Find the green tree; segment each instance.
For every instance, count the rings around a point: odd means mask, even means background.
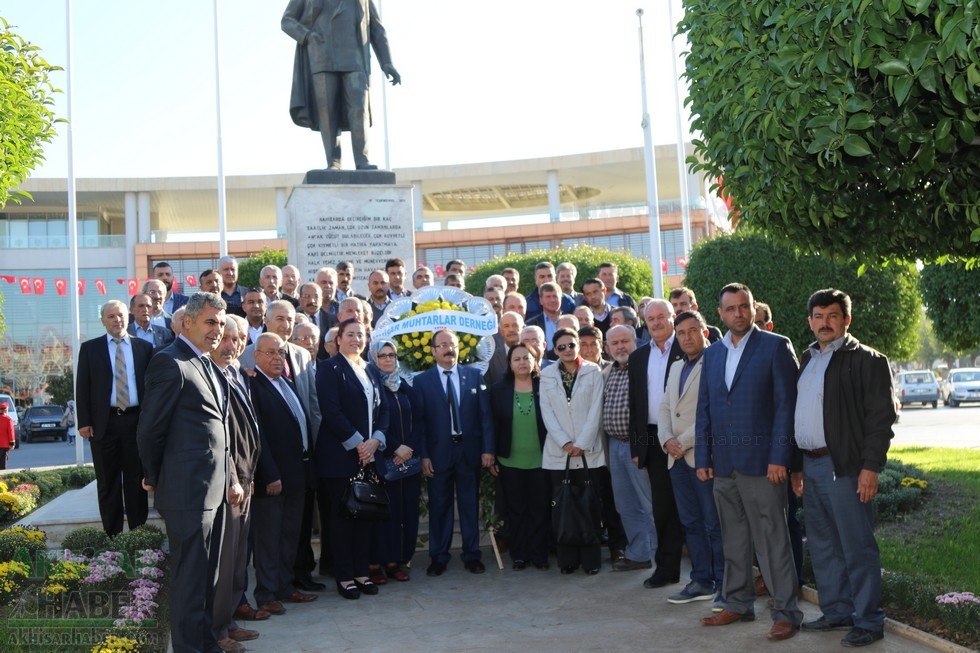
[[[69,365],[61,375],[48,377],[47,391],[51,396],[51,403],[58,405],[65,406],[68,400],[74,398],[74,385],[72,369]]]
[[[980,296],[977,291],[980,286],[980,269],[970,268],[963,264],[949,263],[943,265],[935,264],[924,266],[920,279],[920,286],[927,313],[933,324],[936,336],[944,345],[957,352],[974,349],[980,346]]]
[[[0,16],[0,209],[11,199],[18,203],[21,196],[28,196],[25,192],[15,190],[43,158],[43,144],[51,141],[55,135],[54,125],[57,121],[52,110],[53,94],[59,92],[50,82],[48,74],[61,69],[50,65],[40,56],[40,48],[29,43],[12,31],[8,22]]]
[[[812,251],[881,258],[932,259],[949,254],[965,257],[980,256],[980,186],[975,182],[980,159],[977,131],[980,120],[980,62],[976,38],[980,0],[832,0],[818,4],[793,0],[684,0],[685,14],[678,31],[691,42],[686,65],[693,128],[704,136],[696,141],[692,169],[722,180],[744,222]]]
[[[268,265],[275,265],[281,268],[287,264],[288,260],[286,250],[274,250],[270,248],[264,248],[261,252],[239,262],[238,275],[239,284],[246,287],[259,287],[259,276],[262,269]]]
[[[852,334],[864,343],[877,349],[896,360],[907,360],[914,354],[917,345],[916,334],[921,310],[915,266],[908,264],[869,265],[861,275],[858,263],[838,261],[832,257],[807,254],[762,235],[749,231],[698,242],[690,254],[685,282],[698,296],[700,309],[710,323],[723,327],[716,310],[718,293],[725,284],[737,281],[748,285],[757,301],[763,301],[772,307],[775,331],[790,338],[799,351],[815,339],[807,323],[807,299],[817,289],[832,287],[845,291],[852,299]]]
[[[580,245],[567,249],[537,250],[524,254],[511,253],[506,256],[493,259],[478,266],[466,278],[466,288],[471,293],[481,296],[487,277],[509,267],[515,268],[520,274],[519,292],[526,296],[535,288],[534,279],[534,268],[537,263],[543,261],[551,261],[556,267],[563,262],[572,262],[577,268],[576,284],[579,289],[584,280],[597,277],[600,264],[607,262],[617,264],[620,280],[617,287],[636,298],[652,294],[653,281],[651,268],[648,262],[634,257],[630,254],[622,251],[616,252],[607,249],[584,245]]]

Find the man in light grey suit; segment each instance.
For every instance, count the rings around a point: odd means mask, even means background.
[[[226,418],[228,389],[221,375],[215,372],[209,355],[218,347],[224,327],[226,303],[213,293],[196,293],[186,305],[182,335],[151,359],[145,377],[145,391],[137,434],[138,447],[145,474],[143,485],[147,491],[155,491],[155,506],[165,520],[173,572],[169,594],[172,645],[175,653],[219,652],[212,629],[213,595],[222,528],[222,505],[225,500],[237,504],[243,499],[241,490],[228,486],[229,449]]]

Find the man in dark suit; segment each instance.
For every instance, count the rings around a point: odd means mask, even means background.
[[[302,603],[316,600],[316,595],[299,592],[293,582],[295,561],[300,542],[306,494],[314,488],[311,455],[313,448],[312,425],[299,397],[296,386],[283,375],[287,353],[286,344],[277,334],[268,332],[259,336],[254,351],[256,374],[251,380],[251,395],[260,431],[262,453],[259,458],[256,480],[255,520],[262,526],[253,531],[256,577],[254,596],[258,608],[279,616],[284,613],[283,601]]]
[[[154,348],[149,343],[130,337],[126,332],[128,312],[124,302],[111,300],[102,306],[101,318],[107,334],[85,342],[80,346],[78,360],[76,408],[79,435],[89,441],[96,474],[100,512],[105,532],[112,537],[122,531],[124,509],[130,530],[145,523],[148,511],[148,495],[141,485],[143,473],[136,441],[136,433],[144,391],[144,376]]]
[[[694,312],[699,311],[698,305],[694,291],[684,286],[673,289],[669,294],[669,300],[674,310],[675,316],[685,312]],[[723,338],[721,332],[716,326],[708,325],[708,340],[710,344]]]
[[[185,307],[184,324],[181,336],[152,357],[146,373],[146,389],[137,435],[139,450],[145,473],[144,489],[155,490],[155,506],[164,519],[170,547],[172,575],[169,591],[171,634],[174,653],[201,652],[213,653],[219,650],[212,629],[214,588],[222,530],[223,502],[241,503],[243,492],[233,492],[228,483],[229,447],[226,421],[228,388],[223,376],[215,370],[209,354],[218,348],[225,322],[225,302],[213,293],[196,293]]]
[[[494,462],[494,431],[486,386],[478,369],[458,365],[459,342],[456,333],[447,329],[435,333],[432,341],[437,365],[418,375],[414,384],[418,393],[420,417],[415,422],[423,473],[428,477],[429,505],[429,548],[431,563],[427,569],[427,576],[439,576],[444,572],[450,557],[449,550],[454,527],[453,498],[455,493],[460,521],[463,546],[462,560],[466,569],[473,573],[485,572],[479,547],[479,484],[481,467],[490,467]]]
[[[734,282],[722,288],[719,298],[719,314],[729,331],[724,338],[705,349],[696,419],[695,463],[699,480],[714,479],[714,494],[721,524],[725,559],[724,596],[728,607],[717,615],[701,619],[707,625],[723,625],[754,618],[755,589],[751,570],[753,550],[757,553],[760,569],[773,600],[771,615],[774,622],[767,636],[776,641],[794,636],[803,616],[797,605],[797,582],[786,518],[788,469],[793,448],[797,363],[791,342],[785,337],[759,330],[754,324],[755,306],[750,288]]]
[[[630,383],[631,452],[635,462],[641,469],[646,469],[650,481],[656,537],[655,569],[652,575],[644,581],[644,587],[655,588],[679,582],[683,540],[683,530],[677,510],[667,464],[667,455],[659,444],[658,427],[660,405],[663,399],[669,367],[684,355],[674,336],[673,322],[674,314],[670,303],[662,299],[654,299],[646,306],[644,319],[651,340],[630,354],[628,367]]]
[[[128,334],[134,338],[148,342],[152,348],[160,348],[170,343],[174,337],[168,317],[167,328],[150,322],[150,316],[152,312],[152,299],[147,294],[138,294],[131,297],[130,308],[133,318],[130,322],[127,329]]]
[[[526,305],[524,317],[528,323],[542,313],[542,301],[539,295],[542,285],[546,283],[555,283],[555,269],[553,264],[547,261],[543,261],[536,264],[534,274],[535,288],[525,297]],[[560,295],[560,313],[573,313],[576,301],[562,293],[560,287],[558,287]],[[549,336],[548,342],[549,346],[551,341]]]
[[[228,414],[230,458],[228,484],[229,489],[228,500],[224,505],[224,531],[220,554],[214,604],[213,628],[215,636],[223,650],[237,649],[235,642],[248,641],[258,637],[260,632],[239,627],[234,618],[246,585],[248,535],[251,522],[251,498],[254,492],[253,480],[260,453],[259,429],[245,383],[237,368],[237,358],[245,348],[244,319],[239,316],[226,316],[225,330],[217,350],[213,355],[213,363],[228,380]],[[235,505],[231,500],[240,493],[243,499]]]
[[[153,277],[163,283],[167,294],[163,306],[164,312],[172,316],[180,308],[186,304],[188,300],[188,296],[180,293],[173,290],[173,284],[174,278],[172,266],[166,261],[157,262],[153,267]]]
[[[322,334],[337,324],[336,312],[332,313],[323,306],[322,288],[314,282],[306,282],[299,287],[299,307],[307,316],[313,324],[317,326]]]

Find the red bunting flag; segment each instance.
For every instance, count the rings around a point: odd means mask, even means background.
[[[0,275],[0,279],[1,279],[10,284],[16,283],[16,277],[12,275]]]
[[[33,278],[33,283],[34,293],[39,295],[43,295],[45,291],[45,278]]]
[[[18,280],[20,286],[23,294],[30,294],[32,286],[30,278],[26,277],[20,277]]]
[[[138,291],[139,282],[138,279],[132,278],[127,280],[127,292],[129,296],[135,295]]]
[[[77,292],[79,296],[84,295],[86,284],[86,279],[79,279],[77,285]]]
[[[444,272],[444,267],[440,264],[436,264],[435,268],[435,272],[438,277],[442,277]]]
[[[96,279],[95,284],[98,290],[101,295],[106,295],[107,293],[104,279]]]
[[[687,264],[687,259],[684,257],[679,257],[677,260],[678,265],[683,269],[686,270]]]
[[[666,259],[662,259],[661,262],[661,268],[663,273],[666,273],[668,270],[668,263]]]
[[[197,282],[195,276],[193,275],[187,275],[185,278],[188,286],[192,288],[197,286]]]
[[[172,289],[171,287],[172,292],[179,292],[179,282],[175,279],[172,283]]]
[[[57,294],[57,295],[61,296],[65,296],[67,293],[67,280],[63,278],[55,278],[54,282]]]

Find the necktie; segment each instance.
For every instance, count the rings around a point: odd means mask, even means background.
[[[212,390],[220,406],[224,406],[224,401],[220,387],[220,384],[214,372],[214,364],[208,356],[204,355],[200,359],[204,368],[207,378],[212,388]]]
[[[116,387],[116,407],[123,410],[127,409],[130,404],[128,377],[125,355],[123,348],[123,338],[113,338],[116,348],[114,360],[114,379]]]
[[[302,438],[302,446],[304,451],[308,450],[307,444],[308,440],[307,424],[305,414],[297,398],[287,383],[281,376],[276,379],[283,396],[292,413],[299,424]]]
[[[452,426],[452,431],[454,435],[460,433],[456,392],[452,380],[452,370],[447,370],[443,372],[446,377],[446,392],[448,400]]]

